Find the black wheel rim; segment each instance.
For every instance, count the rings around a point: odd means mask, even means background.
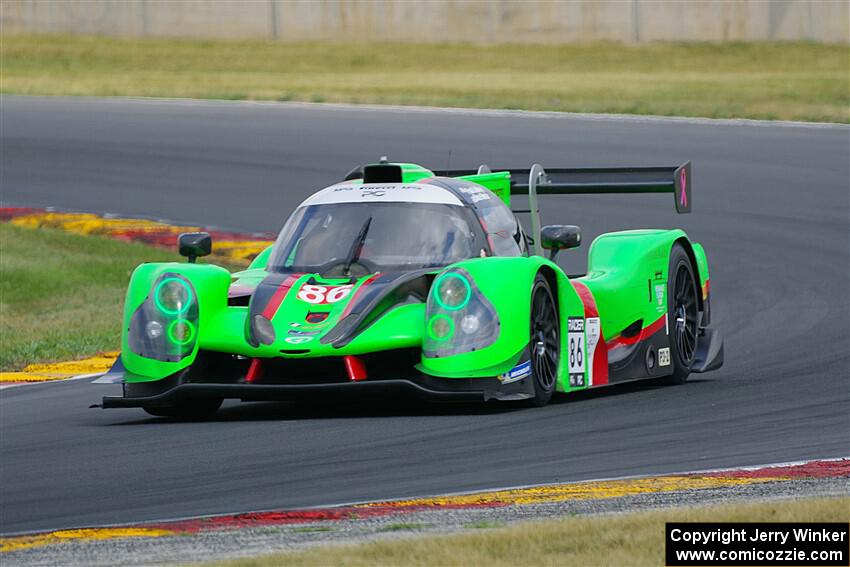
[[[555,307],[551,296],[545,288],[541,287],[535,291],[532,302],[531,335],[531,360],[535,377],[540,387],[545,391],[549,391],[553,388],[556,381],[560,347],[559,336],[559,329]]]
[[[698,311],[695,282],[692,275],[685,265],[680,265],[676,273],[674,292],[675,339],[678,353],[683,364],[689,367],[693,361],[696,349],[698,325]]]

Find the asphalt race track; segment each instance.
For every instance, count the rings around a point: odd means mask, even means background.
[[[588,238],[619,228],[680,226],[706,247],[711,265],[713,321],[726,337],[726,366],[680,387],[630,386],[572,397],[542,409],[518,410],[510,406],[424,406],[392,400],[366,406],[298,408],[283,404],[228,404],[212,422],[183,423],[151,418],[139,410],[88,409],[117,386],[92,386],[88,380],[7,388],[0,392],[0,523],[1,533],[284,507],[299,507],[515,485],[700,469],[850,455],[850,311],[849,128],[509,115],[232,103],[2,97],[2,204],[40,206],[144,216],[244,230],[276,231],[292,208],[311,192],[342,177],[353,166],[386,155],[393,161],[416,161],[432,167],[531,166],[673,165],[688,159],[694,162],[694,214],[676,216],[670,196],[544,198],[544,222],[580,224]],[[586,247],[565,257],[569,271],[582,270]]]

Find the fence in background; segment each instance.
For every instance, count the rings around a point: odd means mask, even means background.
[[[850,43],[850,0],[397,0],[1,0],[0,5],[0,33],[62,33],[141,37],[146,36],[231,39],[270,39],[282,41],[334,40],[339,41],[469,42],[478,43],[531,42],[564,43],[607,40],[635,43],[651,41],[742,41],[804,40],[834,43]]]

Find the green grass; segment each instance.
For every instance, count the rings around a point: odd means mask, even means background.
[[[237,560],[214,564],[221,567],[324,566],[406,566],[410,567],[463,566],[510,567],[520,565],[664,565],[664,543],[665,521],[690,522],[847,522],[850,518],[850,497],[779,502],[732,504],[714,507],[686,508],[595,517],[573,517],[565,519],[514,524],[506,528],[443,536],[425,536],[388,541],[379,541],[355,545],[327,545],[305,551],[270,555],[265,557]]]
[[[371,103],[545,110],[850,122],[849,50],[847,46],[806,43],[655,43],[637,46],[603,43],[580,45],[452,45],[241,42],[14,35],[4,37],[0,46],[0,92],[22,94],[181,97],[261,100]]]
[[[430,524],[416,523],[394,523],[382,527],[377,531],[384,532],[407,531],[413,530],[417,530],[425,528],[430,527]]]
[[[497,521],[489,521],[483,520],[479,521],[470,523],[464,525],[465,528],[472,529],[489,529],[500,528],[505,527],[505,523]]]
[[[147,261],[171,261],[181,259],[175,252],[93,236],[81,236],[56,230],[23,228],[0,223],[0,352],[0,370],[17,370],[31,363],[79,358],[119,348],[122,302],[131,271],[140,263]]]
[[[293,528],[291,531],[295,533],[306,533],[327,532],[334,531],[334,527],[322,526],[311,526],[307,527],[301,527]]]

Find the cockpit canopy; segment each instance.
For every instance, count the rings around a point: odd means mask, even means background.
[[[321,273],[327,276],[357,276],[375,272],[437,268],[466,259],[486,255],[520,255],[525,253],[524,239],[514,216],[499,198],[483,187],[467,182],[462,185],[475,190],[473,195],[427,182],[403,184],[360,184],[344,183],[324,189],[306,200],[294,211],[280,232],[269,267],[272,271]]]

